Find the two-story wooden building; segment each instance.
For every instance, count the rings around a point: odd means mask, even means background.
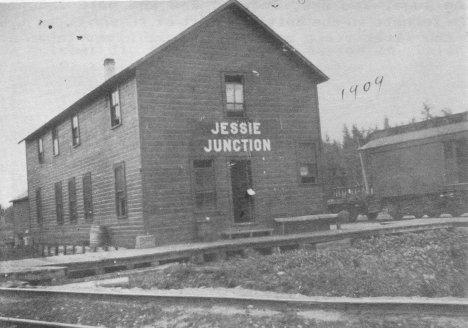
[[[273,218],[324,212],[324,207],[319,168],[321,143],[317,85],[329,78],[236,0],[231,0],[185,31],[112,77],[25,138],[31,223],[34,236],[40,242],[79,242],[88,239],[91,223],[108,227],[112,244],[134,248],[137,236],[155,235],[156,245],[197,241],[197,221],[211,222],[216,236],[233,227],[274,227]]]

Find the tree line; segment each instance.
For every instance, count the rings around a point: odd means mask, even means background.
[[[372,133],[380,129],[377,126],[369,128],[359,128],[355,123],[349,128],[345,123],[342,132],[342,141],[332,140],[327,134],[322,143],[322,165],[323,183],[327,198],[333,189],[343,187],[349,188],[361,186],[364,186],[364,182],[361,161],[358,148],[364,145],[370,141]],[[428,103],[423,103],[423,108],[420,113],[420,117],[419,121],[427,120],[442,116],[447,116],[452,114],[451,109],[444,108],[440,110],[439,114],[435,114],[433,109]],[[388,129],[399,125],[408,124],[404,123],[391,125],[388,117],[385,117],[383,123],[383,129]],[[414,116],[409,123],[415,123],[419,120]],[[367,163],[363,163],[368,167]]]

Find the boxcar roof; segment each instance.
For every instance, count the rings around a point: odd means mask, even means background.
[[[172,39],[164,43],[148,54],[113,76],[84,96],[36,130],[20,141],[19,142],[32,139],[39,135],[44,131],[52,127],[68,117],[71,113],[79,111],[82,106],[111,89],[111,87],[120,82],[133,75],[138,66],[184,36],[188,33],[196,29],[228,7],[234,5],[241,9],[246,15],[250,17],[270,33],[275,38],[279,41],[308,67],[315,76],[317,76],[318,83],[326,82],[329,78],[306,58],[276,33],[245,7],[236,0],[229,0],[215,10],[199,21],[182,32]]]
[[[359,148],[359,150],[365,150],[370,149],[396,144],[417,140],[423,139],[427,139],[443,135],[452,134],[460,132],[468,131],[468,121],[442,126],[416,131],[409,132],[390,136],[377,139],[371,141],[365,145]]]

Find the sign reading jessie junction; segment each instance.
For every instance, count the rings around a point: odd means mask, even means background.
[[[215,128],[210,130],[211,134],[219,137],[207,140],[207,146],[203,148],[205,152],[238,152],[245,151],[243,152],[262,151],[271,151],[271,140],[260,138],[261,133],[260,126],[261,124],[257,122],[215,122]]]

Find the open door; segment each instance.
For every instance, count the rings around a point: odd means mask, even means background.
[[[254,206],[254,200],[253,195],[248,194],[248,190],[252,188],[252,181],[251,164],[250,160],[231,160],[230,163],[233,204],[234,218],[234,223],[246,223],[253,222]]]

